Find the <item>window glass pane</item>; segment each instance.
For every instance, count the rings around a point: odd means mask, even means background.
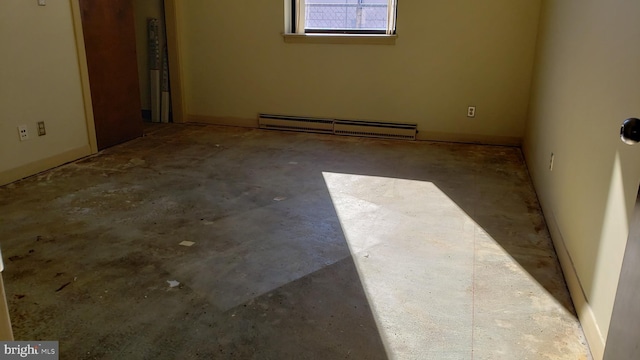
[[[387,26],[388,6],[388,0],[306,0],[306,24],[305,28],[311,30],[376,30],[385,31]]]

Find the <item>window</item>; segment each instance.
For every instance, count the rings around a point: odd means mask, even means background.
[[[395,25],[397,0],[292,0],[292,15],[293,33],[302,34],[316,33],[333,34],[384,34],[391,35],[395,34]]]

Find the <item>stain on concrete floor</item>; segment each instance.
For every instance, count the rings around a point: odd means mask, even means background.
[[[381,140],[222,127],[172,124],[147,126],[145,137],[106,150],[101,153],[0,188],[0,239],[5,261],[4,278],[16,340],[60,340],[61,358],[251,359],[586,359],[590,357],[519,149],[506,147]],[[180,281],[180,286],[169,287],[168,280]],[[183,241],[195,242],[192,246],[180,246]]]

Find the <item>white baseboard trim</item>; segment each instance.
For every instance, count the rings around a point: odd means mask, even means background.
[[[416,137],[417,140],[430,141],[437,141],[461,143],[466,143],[490,145],[498,145],[519,147],[522,143],[522,137],[501,136],[472,134],[461,134],[441,132],[423,131],[419,130]]]
[[[187,122],[192,123],[208,124],[213,125],[232,126],[250,128],[258,128],[258,122],[257,118],[253,119],[242,118],[234,117],[225,117],[213,116],[199,115],[187,114]]]
[[[416,140],[427,141],[436,141],[480,144],[493,145],[514,146],[519,147],[523,141],[521,137],[498,136],[470,134],[460,134],[439,132],[423,131],[417,131]],[[200,115],[188,114],[186,122],[216,125],[244,127],[247,128],[257,128],[259,127],[257,118],[253,119],[232,117],[224,117]]]
[[[85,145],[85,146],[77,148],[43,159],[30,163],[15,168],[0,172],[0,186],[22,179],[64,164],[93,154],[89,145]]]
[[[544,205],[543,210],[545,217],[567,285],[579,319],[592,354],[594,360],[602,360],[604,356],[605,343],[605,339],[601,331],[592,309],[589,303],[578,276],[554,215],[552,210],[544,211]]]

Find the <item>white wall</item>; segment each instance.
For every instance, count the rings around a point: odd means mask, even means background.
[[[536,188],[581,319],[595,357],[600,359],[608,330],[633,206],[640,178],[640,147],[631,147],[619,141],[619,128],[624,118],[640,116],[640,27],[636,25],[640,10],[640,2],[621,0],[602,1],[590,0],[544,0],[543,4],[530,116],[524,145],[527,162]],[[555,154],[554,171],[548,170],[551,152]]]
[[[253,1],[225,1],[191,0],[180,3],[182,16],[180,36],[187,112],[199,119],[227,117],[234,119],[256,119],[258,113],[262,113],[418,123],[421,137],[516,142],[523,136],[528,103],[539,12],[539,0],[516,1],[508,0],[404,0],[399,3],[396,45],[287,44],[283,41],[285,0]],[[465,116],[468,105],[477,105],[477,117],[471,120]]]
[[[70,0],[48,0],[46,6],[37,6],[37,1],[13,0],[1,0],[0,5],[0,46],[3,50],[0,59],[0,185],[89,154],[90,150],[84,108],[80,74]],[[22,124],[28,125],[30,140],[19,142],[17,126]],[[47,134],[41,138],[37,136],[37,121],[45,121]]]

